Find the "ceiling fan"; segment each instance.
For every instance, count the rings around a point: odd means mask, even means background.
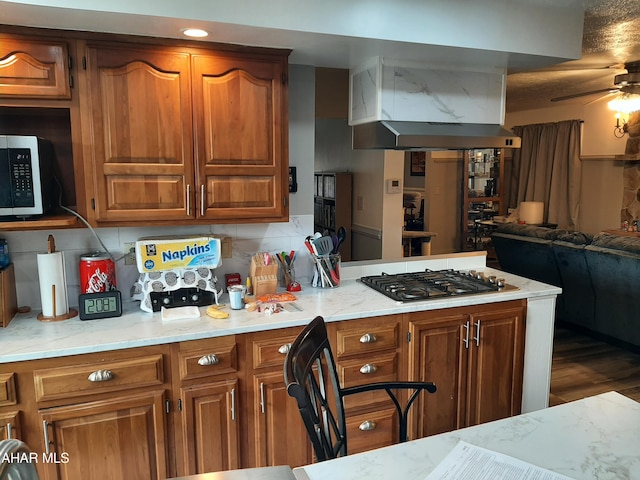
[[[557,102],[581,97],[604,93],[611,94],[617,94],[621,92],[624,94],[631,94],[640,95],[640,61],[635,61],[633,62],[627,62],[624,67],[627,71],[627,73],[615,75],[614,80],[614,86],[607,88],[584,92],[557,97],[550,100],[553,102]]]

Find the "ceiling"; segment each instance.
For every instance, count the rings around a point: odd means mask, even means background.
[[[585,0],[585,16],[581,59],[558,64],[552,67],[532,71],[509,74],[507,80],[506,111],[511,112],[543,108],[569,103],[587,104],[596,101],[603,101],[609,96],[605,93],[590,95],[560,102],[551,102],[552,98],[614,87],[614,75],[626,73],[623,65],[627,62],[640,61],[640,0]]]

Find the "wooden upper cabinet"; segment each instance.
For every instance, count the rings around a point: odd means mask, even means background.
[[[60,41],[41,39],[37,40],[5,35],[0,35],[0,97],[5,98],[60,99],[66,100],[71,99],[71,92],[69,66],[70,60],[67,44]]]
[[[81,108],[91,124],[90,136],[84,143],[91,146],[87,154],[92,158],[95,214],[97,221],[173,220],[195,218],[190,202],[194,177],[192,118],[188,53],[166,51],[156,48],[110,47],[88,46],[86,52],[88,88],[81,96]]]
[[[222,53],[218,55],[194,55],[192,59],[194,110],[194,127],[196,139],[198,214],[202,218],[222,220],[241,219],[259,219],[284,220],[288,218],[287,196],[288,162],[287,115],[287,59],[285,55],[269,56],[253,55],[249,57]]]

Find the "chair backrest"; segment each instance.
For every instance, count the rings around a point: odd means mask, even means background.
[[[284,375],[288,394],[296,399],[304,423],[316,455],[317,462],[346,455],[347,445],[344,406],[342,401],[335,363],[328,339],[325,323],[322,317],[316,317],[293,342],[285,360]]]

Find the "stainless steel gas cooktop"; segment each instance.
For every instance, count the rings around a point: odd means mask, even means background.
[[[404,302],[425,300],[456,296],[461,296],[500,292],[506,290],[514,290],[518,288],[504,283],[504,279],[493,276],[487,276],[474,270],[466,271],[446,270],[432,271],[428,269],[420,272],[393,274],[385,274],[361,277],[360,281],[366,285],[394,300]]]

